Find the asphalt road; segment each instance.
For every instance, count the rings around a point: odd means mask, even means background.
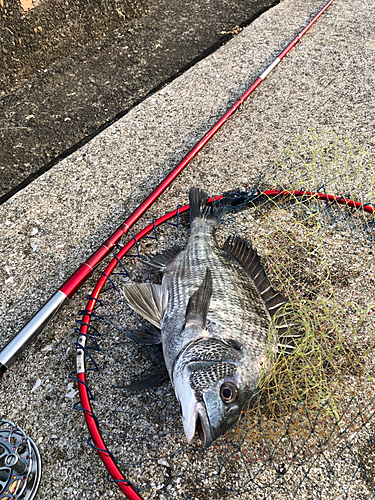
[[[38,7],[26,13],[18,12],[15,0],[6,0],[2,9],[0,37],[2,73],[0,79],[0,203],[5,201],[41,174],[84,144],[144,99],[229,40],[267,9],[279,2],[274,0],[197,0],[191,3],[172,0],[129,1],[124,15],[120,15],[116,6],[106,2],[107,10],[100,9],[100,0],[90,5],[83,0],[78,1],[81,11],[65,7],[65,17],[56,18],[58,10],[52,10],[54,0],[47,0]],[[94,14],[91,20],[87,8]]]

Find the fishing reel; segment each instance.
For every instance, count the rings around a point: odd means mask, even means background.
[[[38,450],[32,440],[26,436],[19,427],[8,421],[0,420],[0,500],[32,500],[35,496],[39,486],[41,475],[41,460]]]

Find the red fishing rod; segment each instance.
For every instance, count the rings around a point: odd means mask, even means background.
[[[335,0],[330,0],[325,5],[305,27],[243,94],[169,174],[117,230],[101,246],[85,263],[80,266],[77,270],[45,304],[22,329],[5,347],[0,353],[0,376],[11,366],[17,357],[32,339],[42,330],[58,311],[79,289],[92,273],[94,269],[108,254],[111,250],[149,208],[220,128],[245,101],[265,78],[301,39],[310,28]]]

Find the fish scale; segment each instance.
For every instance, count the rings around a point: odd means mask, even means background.
[[[189,191],[190,211],[190,238],[184,251],[176,246],[156,256],[149,261],[150,266],[163,272],[162,285],[142,284],[127,285],[124,292],[130,306],[159,329],[166,369],[181,407],[182,420],[187,441],[191,443],[197,430],[204,446],[209,446],[211,442],[233,425],[240,416],[243,407],[256,389],[266,367],[266,356],[267,340],[273,316],[287,301],[273,289],[266,275],[255,250],[245,242],[233,237],[226,240],[223,248],[219,248],[215,235],[220,219],[207,204],[208,196],[201,190],[194,188]],[[147,386],[160,380],[160,375]]]
[[[202,282],[207,268],[211,270],[213,283],[212,295],[207,316],[207,332],[202,332],[198,335],[210,335],[219,339],[223,339],[229,336],[252,350],[255,357],[265,354],[266,342],[271,318],[252,279],[241,266],[226,252],[218,247],[215,236],[215,228],[205,220],[196,219],[193,224],[188,244],[185,250],[173,261],[165,267],[162,285],[168,292],[169,299],[162,325],[162,344],[169,346],[164,350],[167,368],[173,381],[173,375],[170,370],[173,364],[166,359],[175,359],[186,342],[186,337],[176,335],[176,331],[182,331],[185,320],[185,311],[189,298]]]

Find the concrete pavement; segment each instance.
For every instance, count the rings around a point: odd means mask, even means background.
[[[226,45],[133,109],[126,115],[69,157],[59,163],[0,207],[2,233],[0,278],[2,343],[10,338],[92,251],[98,247],[159,182],[306,24],[323,4],[316,0],[285,0],[255,21]],[[375,58],[375,5],[369,0],[336,0],[317,25],[265,80],[245,105],[213,139],[152,208],[144,221],[186,202],[188,187],[195,185],[214,193],[254,182],[260,173],[279,157],[286,146],[312,127],[323,130],[330,130],[375,154],[374,118]],[[87,434],[82,415],[72,410],[68,373],[74,370],[74,322],[77,312],[84,304],[91,287],[86,284],[9,371],[2,382],[1,415],[17,423],[37,442],[43,458],[44,474],[38,498],[74,499],[103,497],[122,498],[115,486],[106,483],[104,470],[95,452],[86,445]],[[41,385],[30,393],[38,379]]]

